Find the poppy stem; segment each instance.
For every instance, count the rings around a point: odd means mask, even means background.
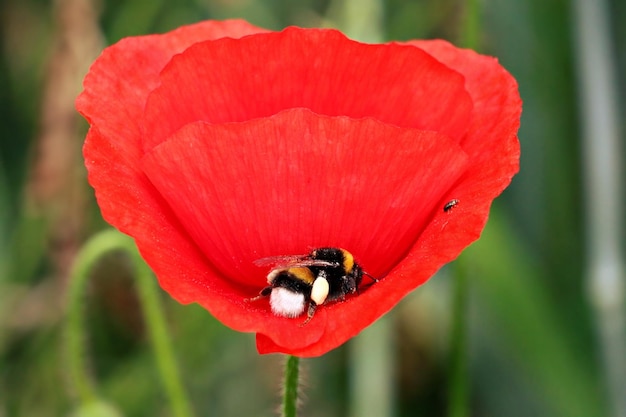
[[[79,398],[80,403],[85,406],[97,399],[95,384],[88,371],[86,345],[84,311],[85,313],[85,299],[84,295],[92,266],[103,253],[117,247],[115,239],[110,239],[108,234],[100,234],[87,242],[78,253],[71,269],[68,286],[68,301],[64,332],[65,336],[65,351],[70,383],[73,384],[71,388]]]
[[[83,247],[76,257],[70,277],[68,292],[68,308],[65,328],[66,342],[66,350],[70,379],[83,407],[85,407],[98,399],[95,384],[88,371],[84,314],[85,306],[85,292],[92,268],[103,255],[113,251],[122,251],[130,256],[136,278],[138,292],[163,386],[168,396],[175,417],[189,417],[193,415],[182,385],[171,345],[169,339],[155,281],[151,271],[140,256],[132,239],[114,230],[107,230],[92,237]]]
[[[451,344],[449,360],[449,377],[448,393],[449,397],[448,412],[448,417],[465,417],[469,415],[468,408],[468,395],[467,350],[467,326],[466,322],[467,298],[467,278],[465,272],[457,262],[454,266],[454,284],[453,305],[451,333]]]
[[[133,243],[131,254],[136,274],[136,284],[145,320],[163,387],[169,399],[173,415],[177,417],[191,417],[193,414],[190,402],[186,395],[181,379],[179,370],[170,340],[162,307],[159,299],[160,293],[152,272],[143,260]]]
[[[298,394],[299,372],[299,358],[294,356],[288,356],[285,365],[285,375],[283,393],[282,417],[297,417],[297,400]]]

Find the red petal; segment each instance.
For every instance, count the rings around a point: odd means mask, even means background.
[[[458,71],[465,76],[467,89],[474,103],[474,109],[469,129],[461,143],[462,147],[470,156],[472,162],[463,179],[449,197],[462,199],[473,206],[471,213],[467,213],[473,220],[461,223],[455,233],[465,232],[469,236],[475,236],[468,244],[479,236],[487,220],[491,203],[506,187],[519,169],[520,147],[517,134],[519,128],[522,105],[515,79],[498,63],[497,59],[479,54],[471,50],[457,48],[445,41],[416,41],[410,43],[427,51],[443,63]],[[456,225],[452,224],[448,228],[453,229]]]
[[[156,269],[171,271],[163,275],[168,278],[174,276],[174,271],[184,278],[177,280],[159,279],[165,291],[176,287],[175,297],[182,303],[193,302],[198,291],[206,289],[206,280],[201,280],[211,265],[206,265],[202,256],[175,224],[176,220],[137,164],[140,157],[140,135],[138,121],[143,111],[147,94],[158,82],[158,73],[172,55],[186,48],[193,42],[227,36],[241,36],[245,34],[264,31],[240,20],[222,22],[210,21],[182,27],[167,34],[127,38],[106,49],[92,66],[84,81],[84,90],[77,100],[77,108],[90,122],[91,126],[83,149],[90,183],[94,188],[104,218],[122,231],[134,237],[145,259]],[[143,242],[155,240],[163,244],[162,250],[154,252],[145,249]],[[216,299],[212,307],[218,311],[224,303]]]
[[[139,152],[138,141],[129,140],[134,137],[138,139],[138,120],[142,116],[148,93],[158,85],[160,72],[173,55],[181,52],[197,42],[226,37],[239,37],[265,30],[253,26],[242,20],[221,21],[208,21],[183,27],[165,34],[125,38],[114,45],[105,49],[102,54],[92,66],[84,81],[84,91],[77,99],[77,108],[88,120],[92,125],[96,125],[101,133],[118,146],[130,147],[129,142],[132,143],[134,152]]]
[[[96,190],[99,204],[105,219],[123,231],[132,235],[135,230],[140,230],[143,226],[133,223],[160,210],[152,195],[152,186],[145,187],[146,181],[136,164],[141,154],[139,121],[142,115],[148,93],[158,84],[158,74],[172,56],[198,41],[229,36],[235,37],[262,31],[242,20],[221,21],[209,21],[182,27],[166,34],[127,38],[106,49],[92,66],[84,81],[84,90],[77,99],[76,106],[92,125],[84,146],[84,154],[91,184]],[[130,207],[144,207],[145,214],[132,210],[128,212],[119,209],[117,199],[127,200]],[[116,188],[116,199],[111,199],[106,193],[109,188]]]
[[[394,306],[400,299],[430,278],[440,267],[457,257],[461,251],[479,237],[487,220],[491,203],[510,182],[512,177],[519,170],[519,142],[516,136],[521,112],[521,102],[515,80],[492,58],[480,55],[472,51],[458,49],[444,41],[419,41],[410,43],[422,48],[466,77],[466,87],[474,101],[474,109],[470,128],[461,144],[473,158],[459,182],[435,205],[438,210],[411,250],[399,265],[383,279],[355,298],[346,303],[324,306],[324,313],[331,317],[349,317],[349,320],[329,320],[324,334],[317,342],[299,349],[287,350],[291,354],[302,356],[318,356],[341,344],[361,331]],[[260,353],[286,352],[285,346],[262,334],[257,334],[257,347]],[[452,199],[458,199],[460,203],[452,210],[444,213],[443,206]]]
[[[307,253],[312,247],[335,246],[348,248],[369,272],[381,276],[406,252],[432,215],[433,206],[466,169],[466,156],[452,141],[437,133],[392,127],[371,119],[332,118],[315,114],[303,109],[293,109],[269,118],[218,126],[200,122],[188,125],[144,157],[142,165],[148,176],[167,201],[183,227],[219,275],[210,279],[227,280],[232,287],[232,301],[241,310],[243,293],[252,296],[264,286],[266,270],[253,266],[253,260],[268,256]],[[299,320],[272,317],[266,301],[259,301],[250,313],[258,318],[255,331],[266,335],[286,349],[303,348],[335,325],[326,319],[326,305],[303,330]],[[241,330],[233,317],[223,318],[213,311],[213,298],[220,296],[204,291],[196,295],[196,300],[229,325]],[[342,306],[359,305],[358,309],[370,310],[361,300],[362,295]],[[357,330],[351,328],[333,336],[344,341]],[[147,252],[160,251],[161,244],[156,238]],[[153,266],[162,280],[164,274]]]
[[[355,118],[370,117],[398,126],[437,131],[459,140],[466,131],[472,104],[465,90],[463,77],[417,48],[395,44],[385,45],[368,45],[351,41],[338,31],[290,28],[282,32],[262,34],[237,40],[224,39],[197,44],[174,58],[161,74],[161,86],[152,93],[147,103],[145,116],[144,149],[151,149],[185,124],[199,120],[217,123],[240,121],[269,116],[289,108],[303,107],[320,114]]]
[[[494,157],[506,155],[517,164],[519,160],[519,143],[516,136],[519,127],[522,105],[516,81],[498,62],[496,58],[482,55],[468,49],[460,49],[443,40],[432,40],[430,41],[413,41],[408,43],[424,50],[449,67],[464,75],[466,82],[466,88],[470,95],[474,104],[471,126],[462,143],[463,147],[476,162],[491,164]]]
[[[317,356],[345,342],[383,314],[479,236],[486,221],[490,204],[518,170],[519,146],[516,136],[521,108],[516,82],[491,58],[455,48],[444,42],[414,42],[452,69],[448,70],[414,47],[358,45],[331,31],[313,31],[310,40],[329,41],[322,51],[302,47],[308,36],[294,28],[267,39],[278,50],[255,55],[254,65],[235,77],[222,73],[241,69],[223,67],[250,59],[234,45],[259,47],[252,38],[201,43],[179,56],[163,72],[163,86],[155,93],[147,110],[153,123],[158,107],[168,108],[164,99],[175,99],[161,121],[165,125],[157,144],[184,124],[196,109],[205,120],[267,116],[296,104],[330,115],[369,116],[403,127],[421,127],[447,133],[451,138],[436,133],[396,128],[375,121],[324,117],[301,110],[287,111],[265,119],[221,126],[196,123],[180,130],[142,161],[152,183],[140,169],[141,151],[140,126],[147,93],[159,83],[158,73],[172,56],[199,40],[262,31],[243,22],[207,22],[162,35],[128,39],[108,48],[94,65],[76,105],[92,124],[84,150],[90,177],[106,220],[135,238],[140,250],[159,278],[161,285],[181,302],[199,302],[224,323],[240,331],[257,331],[259,352],[279,351],[305,356]],[[264,271],[251,266],[254,259],[270,255],[306,253],[313,246],[345,246],[370,273],[380,276],[402,260],[384,279],[346,302],[324,305],[308,325],[300,328],[300,321],[272,316],[265,299],[253,304],[243,301],[264,285]],[[175,67],[207,77],[215,70],[234,90],[205,92],[206,96],[187,90],[189,72],[173,79]],[[313,72],[299,71],[297,63],[286,64],[275,57],[284,54],[321,65]],[[191,62],[207,63],[197,52],[212,50],[214,67],[189,68]],[[259,83],[252,78],[266,68],[273,69],[274,81]],[[369,53],[381,58],[374,72],[359,59]],[[274,159],[277,152],[290,160],[307,167],[301,172]],[[474,101],[473,111],[465,93],[459,90],[459,72],[465,77],[465,87]],[[452,197],[461,201],[451,212],[443,212],[443,207]],[[228,46],[239,52],[219,57],[214,49]],[[335,65],[324,66],[312,56],[318,52]],[[396,60],[380,48],[392,48],[405,60]],[[178,165],[171,157],[193,162],[193,166]],[[218,103],[226,97],[236,105],[228,107]],[[405,89],[423,82],[427,90]],[[226,202],[222,214],[214,202]],[[263,101],[248,100],[256,91]],[[241,91],[243,100],[227,93]],[[181,89],[180,103],[172,86]],[[201,77],[195,87],[209,85]],[[296,159],[309,151],[311,159]],[[279,199],[271,197],[288,189]],[[452,142],[460,143],[465,153]]]
[[[313,247],[330,245],[348,248],[375,274],[383,274],[407,251],[429,219],[434,205],[466,168],[466,157],[454,143],[437,133],[392,127],[371,119],[332,118],[318,115],[304,109],[292,109],[269,118],[234,124],[216,125],[200,122],[188,125],[143,158],[144,171],[169,204],[185,229],[219,271],[236,281],[259,288],[264,284],[263,272],[251,264],[253,260],[267,256],[306,253]]]

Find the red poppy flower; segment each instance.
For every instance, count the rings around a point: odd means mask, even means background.
[[[162,287],[181,303],[199,302],[223,323],[239,331],[256,332],[259,352],[283,352],[301,356],[319,356],[359,333],[478,238],[484,226],[492,200],[502,192],[518,169],[519,147],[516,135],[522,106],[514,79],[492,58],[454,47],[445,41],[418,41],[401,44],[370,45],[354,42],[335,30],[288,28],[281,32],[268,32],[241,21],[207,21],[160,35],[127,38],[106,49],[90,70],[76,105],[91,125],[83,150],[90,178],[105,220],[134,238],[144,258],[155,272]],[[323,246],[346,248],[364,269],[381,280],[340,301],[322,305],[308,324],[302,326],[303,319],[274,316],[266,299],[248,303],[266,284],[267,268],[256,266],[253,261],[269,256],[302,254]],[[459,201],[450,211],[443,208],[453,199]]]

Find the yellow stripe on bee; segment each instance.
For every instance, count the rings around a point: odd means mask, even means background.
[[[312,285],[315,280],[315,277],[310,269],[306,267],[293,267],[288,269],[289,273],[294,276],[301,281],[308,284]]]
[[[352,270],[354,266],[354,258],[351,253],[343,249],[340,250],[342,251],[344,258],[343,265],[345,273],[350,273]]]

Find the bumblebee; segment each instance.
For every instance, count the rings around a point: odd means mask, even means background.
[[[364,274],[368,276],[376,283],[377,279],[368,274],[356,263],[352,254],[344,249],[332,247],[316,248],[307,255],[264,258],[254,262],[257,266],[274,265],[272,270],[267,275],[268,286],[262,289],[259,295],[251,300],[256,300],[269,296],[270,308],[275,315],[290,318],[298,317],[303,313],[308,303],[307,317],[302,325],[307,324],[313,317],[318,306],[330,302],[338,300],[343,301],[347,295],[357,293]]]

